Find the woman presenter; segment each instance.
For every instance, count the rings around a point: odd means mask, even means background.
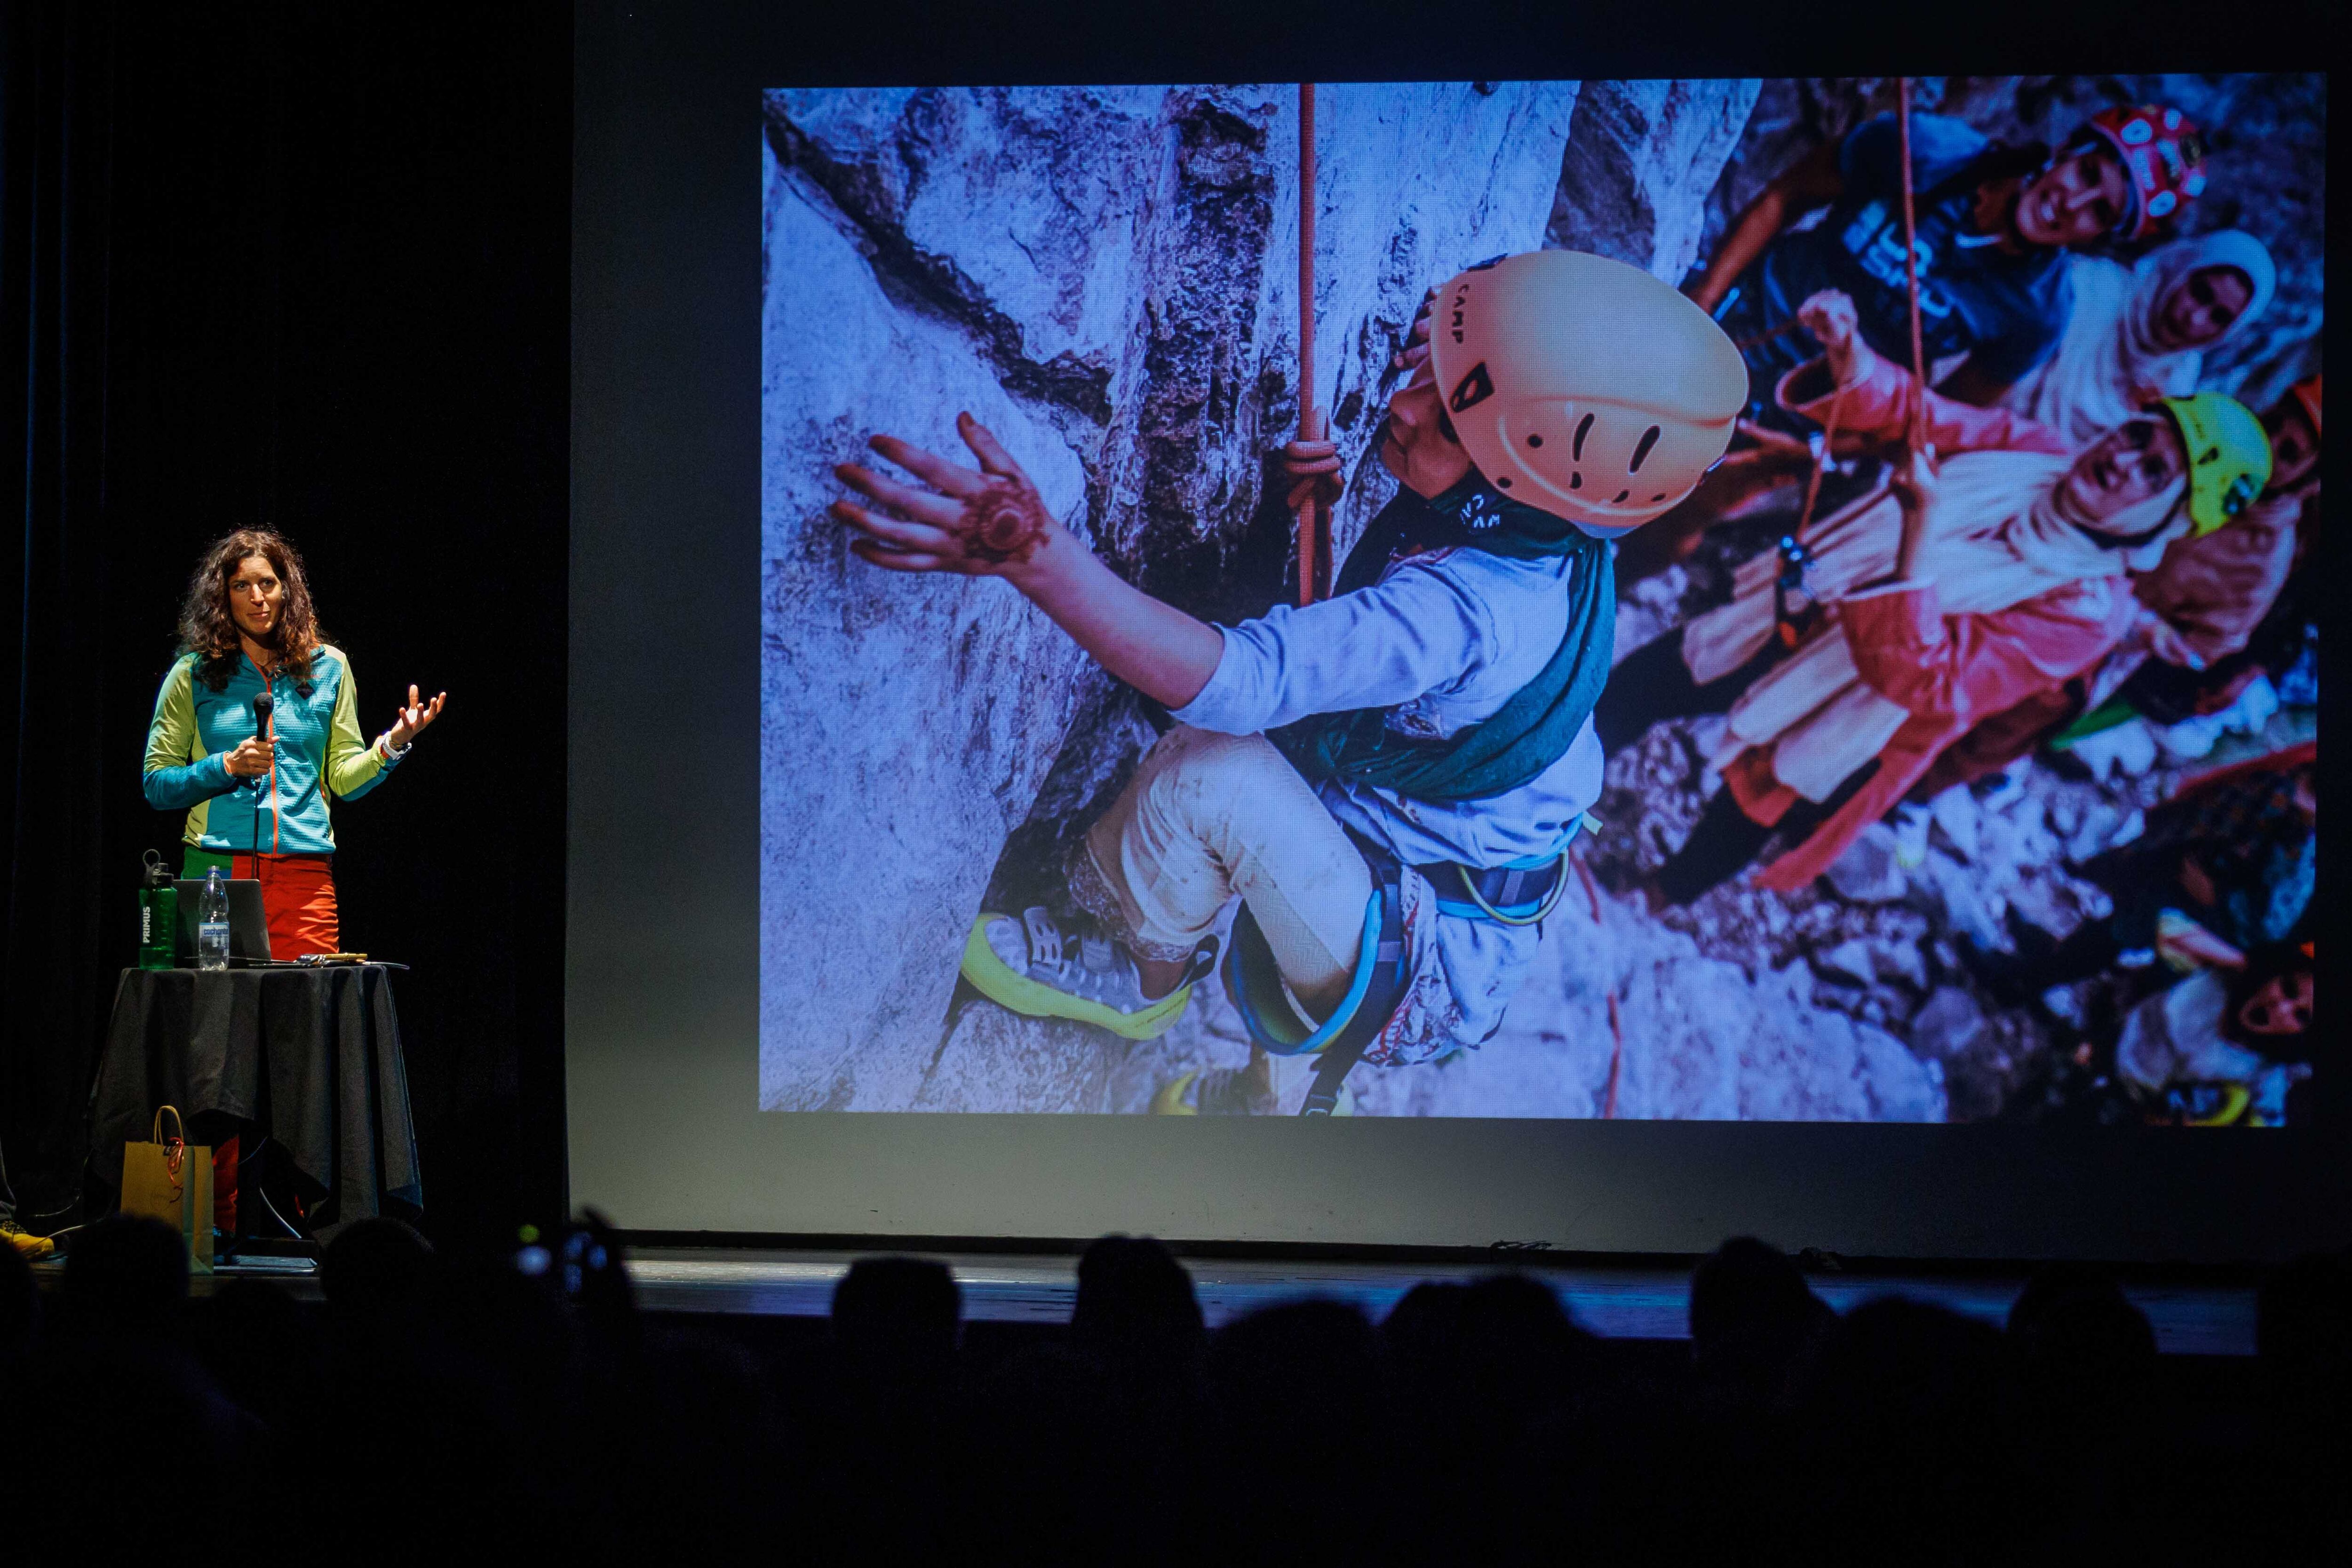
[[[156,810],[186,810],[184,877],[200,879],[215,868],[260,881],[273,958],[339,952],[339,920],[331,858],[335,847],[326,795],[352,799],[377,786],[442,710],[446,693],[423,702],[414,684],[393,725],[371,741],[361,734],[353,679],[347,656],[323,641],[299,553],[274,531],[240,529],[212,545],[193,574],[179,616],[180,651],[159,692],[147,742],[143,789]]]

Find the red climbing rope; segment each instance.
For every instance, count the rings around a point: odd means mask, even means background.
[[[1926,397],[1927,390],[1924,355],[1916,250],[1914,178],[1910,138],[1911,96],[1909,78],[1896,78],[1901,201],[1903,216],[1910,346],[1915,385],[1908,444],[1914,453],[1926,449]]]
[[[1620,1007],[1616,993],[1612,990],[1606,995],[1606,1006],[1612,1041],[1612,1050],[1605,1087],[1601,1115],[1603,1119],[1615,1119],[1617,1115],[1623,1049],[1623,1038]]]
[[[1910,145],[1910,79],[1898,77],[1896,84],[1901,201],[1904,229],[1908,323],[1914,390],[1906,442],[1913,452],[1926,450],[1927,382],[1916,251],[1916,200]],[[1832,447],[1837,436],[1844,390],[1841,385],[1832,398],[1819,450],[1815,456],[1796,528],[1799,540],[1811,521],[1825,470],[1833,460]],[[1793,321],[1748,341],[1761,342],[1795,329]]]
[[[1299,89],[1299,401],[1298,440],[1317,442],[1325,438],[1321,410],[1315,405],[1315,275],[1317,164],[1316,161],[1314,84],[1302,82]],[[1302,606],[1313,604],[1318,596],[1318,540],[1323,531],[1322,505],[1310,494],[1297,513],[1297,556],[1298,602]]]
[[[1825,421],[1819,451],[1814,454],[1806,490],[1795,529],[1795,534],[1801,541],[1813,516],[1824,474],[1833,460],[1832,447],[1838,434],[1845,388],[1841,384],[1833,393]]]

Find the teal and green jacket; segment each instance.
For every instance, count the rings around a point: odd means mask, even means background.
[[[143,789],[148,803],[158,810],[187,809],[186,843],[216,852],[324,855],[335,850],[326,794],[351,800],[375,787],[395,764],[378,746],[362,737],[356,716],[356,696],[348,659],[339,649],[322,646],[312,656],[310,679],[300,683],[281,670],[266,681],[250,659],[240,655],[236,671],[218,692],[195,678],[195,656],[182,656],[166,676],[158,697],[146,747]],[[275,776],[243,784],[225,767],[225,755],[256,733],[254,700],[266,687],[274,696],[273,728],[278,742]]]

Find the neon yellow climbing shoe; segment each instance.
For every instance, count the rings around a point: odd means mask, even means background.
[[[1151,1099],[1150,1115],[1271,1115],[1278,1110],[1279,1095],[1273,1079],[1271,1058],[1259,1053],[1249,1066],[1241,1068],[1204,1068],[1187,1072],[1161,1085]],[[1353,1115],[1352,1089],[1342,1084],[1333,1115]]]
[[[1201,1070],[1196,1069],[1162,1084],[1155,1092],[1150,1106],[1150,1115],[1195,1116],[1201,1113],[1192,1089],[1201,1074]]]
[[[2242,1082],[2191,1086],[2191,1093],[2174,1097],[2183,1104],[2182,1124],[2194,1127],[2217,1127],[2233,1124],[2248,1111],[2252,1097],[2251,1088]]]
[[[1150,1039],[1166,1032],[1183,1013],[1194,982],[1213,968],[1214,944],[1208,942],[1195,955],[1185,980],[1163,998],[1146,998],[1135,962],[1125,950],[1108,937],[1058,921],[1043,907],[1031,907],[1019,917],[983,911],[969,932],[961,972],[982,994],[1013,1011],[1030,1016],[1066,1018],[1107,1029],[1130,1039]]]

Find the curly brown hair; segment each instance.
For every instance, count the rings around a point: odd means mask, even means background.
[[[255,555],[268,560],[285,587],[282,607],[268,644],[279,653],[278,668],[300,683],[311,679],[313,655],[324,641],[299,552],[283,537],[267,529],[240,529],[222,537],[208,549],[191,576],[178,618],[180,652],[196,657],[195,677],[215,691],[223,689],[235,670],[241,650],[238,629],[229,608],[228,587],[240,563]]]

